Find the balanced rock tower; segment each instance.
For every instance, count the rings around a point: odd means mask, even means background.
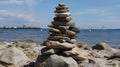
[[[55,16],[53,20],[49,26],[48,24],[49,30],[49,36],[47,40],[45,41],[44,41],[43,45],[45,46],[41,51],[42,55],[39,55],[35,64],[35,67],[78,67],[78,65],[76,61],[74,60],[78,60],[75,58],[79,56],[79,50],[78,52],[76,51],[80,49],[77,48],[77,44],[76,40],[77,34],[78,32],[79,34],[80,30],[79,28],[75,27],[75,23],[70,21],[73,19],[70,17],[71,13],[69,11],[68,7],[64,4],[58,4],[58,6],[57,6],[55,11],[53,12],[55,12]]]

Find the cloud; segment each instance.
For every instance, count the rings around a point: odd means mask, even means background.
[[[101,22],[114,23],[120,23],[120,17],[116,16],[109,16],[107,17],[106,17],[102,19],[101,18]]]
[[[36,0],[25,0],[28,6],[32,7],[33,6],[36,4]]]
[[[25,1],[23,0],[2,0],[1,2],[0,0],[0,5],[6,5],[15,4],[19,5],[24,4]]]
[[[41,21],[37,19],[33,16],[28,14],[21,13],[13,12],[6,10],[0,10],[0,16],[3,17],[1,16],[5,17],[4,16],[8,17],[12,17],[25,20],[29,22],[39,22]]]
[[[33,11],[36,4],[36,0],[25,0],[25,2],[27,5],[30,11]]]
[[[35,8],[38,2],[39,4],[44,0],[24,0],[26,5],[27,5],[29,10],[33,12],[34,12],[34,8]]]
[[[76,12],[78,14],[88,14],[101,15],[107,15],[109,10],[107,9],[101,9],[103,8],[99,9],[96,8],[92,9],[87,9]]]

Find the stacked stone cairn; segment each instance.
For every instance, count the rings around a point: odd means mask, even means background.
[[[50,25],[47,26],[50,27],[49,32],[50,36],[49,34],[48,40],[43,43],[44,46],[45,44],[46,48],[43,49],[42,54],[44,55],[48,55],[57,54],[70,56],[73,54],[69,54],[72,49],[77,47],[76,36],[77,38],[77,33],[81,32],[80,31],[80,29],[76,27],[75,26],[74,28],[75,24],[74,22],[71,22],[72,17],[71,19],[70,15],[71,15],[69,11],[67,6],[64,4],[58,4],[58,7],[57,5],[55,12],[54,10],[55,14],[54,21],[52,21]]]
[[[80,29],[76,27],[75,28],[75,23],[73,22],[71,22],[72,17],[71,19],[70,15],[71,15],[69,11],[67,6],[63,4],[58,4],[58,7],[57,5],[55,12],[54,10],[55,14],[54,21],[53,20],[49,26],[48,24],[49,30],[49,36],[47,40],[45,41],[44,41],[43,45],[46,46],[46,47],[41,50],[42,54],[42,56],[47,56],[56,55],[70,57],[74,58],[76,61],[76,59],[75,55],[76,57],[79,53],[80,52],[76,50],[75,53],[73,49],[76,49],[77,45],[76,39],[77,35],[78,32],[79,34],[80,30]]]

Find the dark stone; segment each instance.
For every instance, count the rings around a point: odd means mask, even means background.
[[[59,4],[57,5],[59,6],[67,6],[65,4],[61,3]]]
[[[77,35],[76,35],[67,36],[71,39],[76,39],[77,37]]]
[[[91,47],[94,49],[101,50],[111,50],[111,48],[108,44],[104,42],[99,42],[101,43],[97,43],[95,46]]]
[[[58,50],[56,49],[45,48],[47,47],[43,48],[42,49],[41,51],[42,55],[52,55],[58,52]]]
[[[73,18],[69,17],[54,17],[55,22],[56,21],[63,22],[68,22]]]
[[[66,6],[58,6],[57,5],[56,10],[68,10],[68,7]]]
[[[52,24],[58,26],[74,26],[76,24],[74,22],[70,22],[66,23],[67,22],[61,22],[53,21]]]
[[[76,27],[69,27],[68,30],[75,31],[73,32],[79,33],[80,31],[80,29]]]
[[[70,11],[65,9],[63,10],[55,10],[54,13],[61,13],[68,12]]]
[[[48,40],[59,41],[62,39],[66,41],[70,41],[70,38],[61,36],[49,36]]]
[[[24,65],[24,67],[34,67],[35,62],[31,62],[27,65]]]

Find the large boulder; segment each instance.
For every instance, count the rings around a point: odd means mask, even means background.
[[[61,43],[57,41],[45,41],[44,44],[47,48],[52,48],[65,49],[71,49],[75,47],[76,45],[77,44],[73,44],[65,42],[66,43]]]
[[[40,55],[40,57],[39,55],[35,64],[35,67],[78,67],[78,64],[77,63],[73,58],[69,57],[65,57],[56,55],[46,56]]]
[[[94,49],[101,50],[111,50],[111,48],[108,44],[104,42],[99,42],[101,43],[97,43],[95,46],[91,47]]]
[[[2,53],[0,56],[0,61],[6,63],[6,64],[17,65],[23,65],[30,60],[28,58],[24,53],[24,52],[19,49],[15,47],[9,47],[11,48],[6,48]]]

